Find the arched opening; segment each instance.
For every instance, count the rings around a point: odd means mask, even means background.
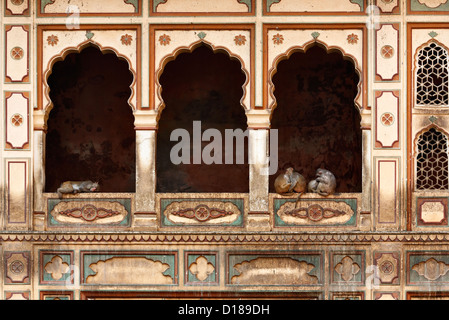
[[[449,103],[449,97],[448,93],[449,85],[448,60],[448,52],[444,47],[432,41],[420,50],[417,55],[416,88],[416,106],[447,106]]]
[[[249,168],[247,158],[247,144],[240,146],[232,142],[233,154],[232,163],[226,163],[225,157],[226,151],[226,129],[231,130],[239,129],[245,132],[247,127],[246,116],[243,108],[240,103],[243,93],[242,85],[245,83],[246,77],[238,60],[230,59],[229,55],[221,51],[213,52],[209,46],[201,45],[191,52],[181,53],[174,60],[167,63],[159,79],[162,89],[162,96],[165,106],[160,118],[158,126],[156,171],[157,175],[157,192],[249,192]],[[180,129],[187,133],[189,150],[187,156],[189,160],[176,164],[171,157],[172,150],[181,143],[181,139],[170,140],[171,135],[176,129]],[[215,140],[217,136],[200,141],[201,137],[195,136],[194,127],[194,121],[201,121],[201,135],[210,128],[221,136],[221,141]],[[214,163],[206,163],[203,155],[215,157]],[[243,163],[238,163],[237,155],[241,155],[242,149],[244,153]],[[181,151],[175,153],[176,157],[187,155]],[[193,145],[201,145],[198,153]],[[212,143],[218,147],[213,149]],[[196,162],[200,157],[200,163]]]
[[[270,192],[274,192],[274,179],[288,167],[292,167],[303,175],[307,181],[314,180],[316,169],[324,168],[333,172],[337,180],[337,192],[362,192],[362,142],[361,117],[354,101],[358,94],[359,77],[352,62],[344,59],[343,55],[337,50],[329,52],[319,45],[314,45],[304,52],[295,52],[286,60],[281,61],[277,67],[277,72],[272,79],[277,106],[273,113],[271,128],[278,130],[279,148],[278,152],[279,166],[278,172],[270,177]]]
[[[133,113],[128,101],[130,97],[133,78],[127,61],[119,58],[113,53],[104,53],[94,46],[89,46],[80,52],[68,54],[63,61],[56,62],[48,79],[49,95],[53,105],[48,117],[47,124],[45,167],[46,182],[45,191],[54,193],[63,181],[74,180],[88,180],[99,181],[101,192],[135,192],[135,134]]]

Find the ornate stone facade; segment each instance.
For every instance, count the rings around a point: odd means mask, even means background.
[[[449,293],[448,155],[449,109],[448,92],[449,2],[442,0],[228,0],[214,1],[144,0],[3,0],[1,9],[1,102],[0,201],[1,299],[193,298],[352,299],[448,299]],[[247,130],[244,163],[213,167],[198,163],[193,149],[191,163],[169,167],[170,133],[179,128],[195,137],[194,121],[201,121],[204,130],[199,137],[203,154],[213,146],[205,144],[229,128]],[[331,168],[339,183],[336,193],[326,197],[311,193],[279,195],[272,191],[273,177],[290,164],[309,180],[319,165]],[[55,185],[69,179],[100,181],[100,191],[57,196]],[[272,173],[266,163],[267,155],[279,151],[279,167]],[[279,130],[280,140],[273,140],[273,129]],[[216,161],[216,149],[208,155]]]

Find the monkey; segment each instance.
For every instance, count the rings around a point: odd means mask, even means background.
[[[317,193],[323,196],[327,196],[331,195],[335,193],[336,185],[336,179],[334,175],[328,170],[319,168],[316,172],[316,179],[309,182],[308,187],[309,192]]]
[[[99,183],[88,180],[89,181],[67,181],[63,182],[57,190],[58,196],[61,200],[63,194],[67,194],[71,193],[75,194],[79,192],[92,192],[96,191],[99,187]]]
[[[287,193],[298,192],[304,192],[306,188],[306,180],[302,175],[297,172],[295,172],[293,168],[290,167],[286,169],[285,173],[280,175],[276,178],[274,183],[276,192],[280,194]]]
[[[285,173],[280,175],[276,178],[274,183],[276,192],[279,194],[283,194],[295,192],[298,194],[296,201],[296,205],[298,202],[300,197],[306,190],[307,185],[306,180],[302,175],[297,172],[295,172],[293,168],[290,167],[286,169]]]

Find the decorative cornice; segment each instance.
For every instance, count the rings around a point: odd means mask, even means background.
[[[343,243],[349,245],[355,245],[385,242],[392,242],[408,244],[429,244],[442,243],[449,244],[449,233],[444,232],[440,233],[401,232],[397,233],[378,233],[362,232],[341,234],[335,233],[316,233],[312,232],[302,233],[279,233],[275,232],[267,233],[262,232],[232,233],[188,233],[164,232],[144,233],[140,232],[100,233],[89,232],[80,233],[58,232],[0,232],[0,241],[5,242],[26,242],[39,243],[43,242],[72,243],[134,243],[177,244],[184,243],[189,244],[193,243],[218,244],[259,243],[268,244],[328,244]]]

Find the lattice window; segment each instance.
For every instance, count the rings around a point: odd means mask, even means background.
[[[416,77],[416,104],[419,105],[436,106],[449,105],[448,86],[449,79],[448,74],[448,54],[445,49],[433,42],[418,52],[418,65]]]
[[[438,131],[434,128],[432,128],[420,135],[417,144],[418,151],[416,161],[417,172],[416,181],[416,189],[421,190],[445,190],[449,189],[448,166],[448,139],[446,135]]]

